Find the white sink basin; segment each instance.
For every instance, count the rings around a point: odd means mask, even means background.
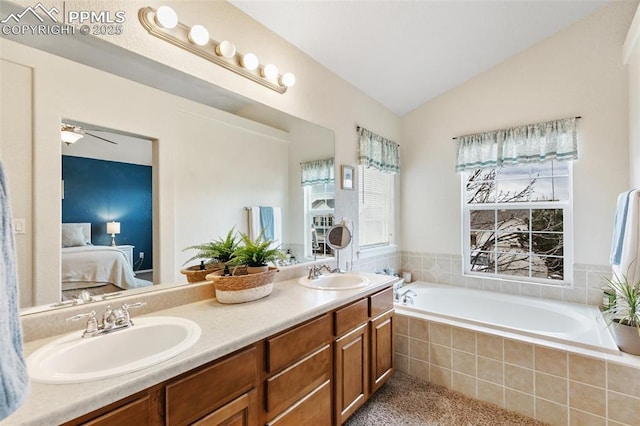
[[[324,275],[316,279],[308,279],[307,277],[303,277],[298,280],[298,283],[306,287],[323,290],[343,290],[360,288],[368,286],[370,282],[368,278],[364,276],[356,274],[336,273]]]
[[[201,328],[193,321],[176,317],[140,317],[133,319],[134,326],[129,328],[98,336],[82,338],[82,331],[76,331],[51,342],[36,351],[27,358],[28,373],[34,382],[55,384],[78,383],[107,378],[136,371],[164,361],[188,349],[200,338]]]

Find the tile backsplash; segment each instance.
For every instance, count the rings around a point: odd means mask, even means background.
[[[346,259],[346,267],[353,270],[376,273],[392,267],[401,277],[403,272],[411,272],[413,281],[420,281],[531,297],[564,301],[599,306],[602,302],[602,289],[606,282],[604,277],[612,275],[610,265],[574,264],[572,282],[567,285],[550,285],[536,284],[500,279],[500,280],[470,276],[463,276],[462,271],[462,259],[461,255],[455,255],[402,251],[397,251],[390,253],[364,257],[352,261],[348,255],[343,255],[341,259]],[[345,267],[345,260],[341,261],[341,267]]]

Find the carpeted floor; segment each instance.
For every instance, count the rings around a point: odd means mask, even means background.
[[[494,405],[469,398],[459,393],[425,382],[397,371],[392,378],[362,407],[347,420],[345,426],[392,426],[396,425],[409,426],[415,425],[426,426],[474,426],[478,425],[495,426],[501,425],[510,426],[531,426],[544,425],[542,423],[513,412],[502,409]]]

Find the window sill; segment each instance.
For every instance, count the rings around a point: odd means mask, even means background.
[[[357,253],[357,259],[364,259],[377,256],[399,252],[399,247],[393,243],[389,245],[381,246],[377,247],[365,248],[360,249]]]
[[[550,287],[569,288],[573,287],[572,281],[568,280],[558,280],[538,279],[534,278],[530,279],[524,279],[517,276],[504,276],[488,275],[480,273],[475,273],[463,271],[462,276],[467,277],[483,279],[502,282],[543,286]]]

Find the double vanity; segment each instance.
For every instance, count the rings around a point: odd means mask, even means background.
[[[141,315],[131,314],[133,327],[82,339],[83,329],[67,335],[28,342],[24,345],[33,378],[29,398],[19,410],[0,424],[222,424],[266,424],[270,425],[341,424],[391,376],[394,370],[393,329],[393,277],[366,273],[331,274],[313,281],[305,277],[276,282],[272,294],[266,298],[244,304],[224,305],[211,298]],[[99,319],[103,308],[95,307]]]

